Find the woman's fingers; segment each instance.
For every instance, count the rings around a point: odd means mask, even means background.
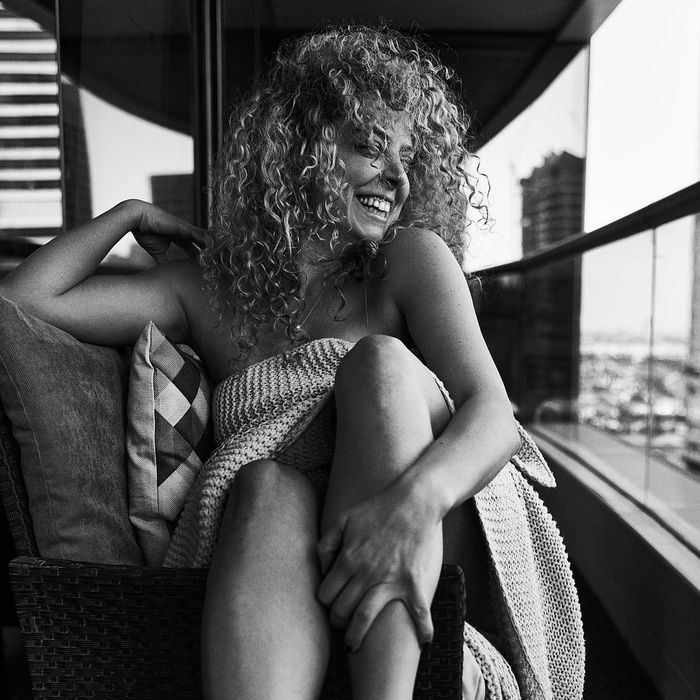
[[[413,594],[409,600],[404,602],[413,621],[415,626],[419,645],[422,647],[432,642],[434,634],[434,629],[430,609],[430,601],[415,587]]]
[[[377,617],[388,603],[397,598],[397,592],[391,584],[382,584],[371,588],[356,607],[346,631],[345,638],[345,644],[351,652],[358,651],[367,633]]]
[[[172,242],[183,248],[191,255],[198,255],[200,251],[206,244],[206,230],[196,226],[177,216],[171,214],[151,204],[142,203],[139,225],[132,230],[140,245],[153,254],[149,248],[158,247],[153,244],[154,240],[161,239],[158,246],[166,248],[168,243]]]
[[[330,608],[333,604],[352,576],[351,572],[343,567],[339,560],[336,560],[328,573],[323,579],[318,589],[317,596],[318,600],[324,605]]]
[[[197,247],[201,249],[206,247],[206,242],[207,230],[205,229],[194,226],[191,226],[192,232],[192,236],[193,240]]]
[[[179,246],[186,252],[188,256],[193,258],[197,258],[201,252],[201,248],[193,242],[189,242],[189,243]]]
[[[317,552],[319,557],[321,572],[324,577],[327,574],[333,564],[342,545],[343,537],[343,526],[340,520],[337,520],[329,529],[320,540],[317,546]]]
[[[434,629],[430,612],[430,603],[420,595],[412,600],[406,600],[405,593],[398,584],[379,584],[369,590],[356,607],[346,631],[345,643],[351,651],[357,651],[372,625],[387,604],[395,600],[402,602],[405,606],[415,625],[418,644],[422,647],[432,642],[434,634]]]
[[[160,265],[168,261],[167,255],[167,251],[163,251],[149,250],[148,252],[156,263]]]
[[[384,583],[375,585],[365,592],[361,583],[351,580],[337,597],[331,610],[331,623],[338,628],[347,624],[345,642],[350,651],[357,651],[370,628],[386,605],[392,601],[397,600],[403,603],[412,619],[415,626],[418,644],[422,647],[432,642],[434,631],[430,609],[430,602],[415,588],[412,596],[407,596],[405,589],[397,583]]]
[[[192,245],[198,252],[206,245],[206,231],[188,223],[183,220],[178,220],[179,225],[173,238],[175,242],[186,250]]]
[[[359,603],[362,599],[366,592],[366,588],[364,584],[356,578],[352,578],[345,586],[332,603],[330,610],[330,621],[332,626],[341,629],[346,628]]]

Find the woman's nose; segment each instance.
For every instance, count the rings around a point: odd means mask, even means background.
[[[400,158],[386,155],[383,161],[382,170],[380,174],[380,179],[387,183],[391,187],[396,188],[401,187],[408,178]]]

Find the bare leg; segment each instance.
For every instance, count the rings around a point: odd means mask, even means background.
[[[449,420],[447,407],[432,378],[420,362],[396,338],[372,336],[360,340],[344,359],[336,378],[336,401],[338,420],[335,456],[322,518],[322,528],[324,532],[341,512],[384,488],[413,463]],[[360,649],[349,657],[354,697],[362,700],[411,698],[420,654],[414,623],[402,602],[395,601],[388,604],[377,618],[367,634]],[[438,536],[435,543],[436,552],[434,581],[436,585],[442,558],[442,541]]]
[[[204,696],[209,700],[248,700],[276,698],[312,699],[319,696],[328,662],[329,631],[326,612],[314,597],[319,581],[316,545],[318,540],[319,498],[311,483],[298,471],[271,461],[259,461],[243,467],[236,476],[210,569],[205,600],[202,647]]]

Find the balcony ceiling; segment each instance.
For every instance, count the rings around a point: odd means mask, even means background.
[[[410,0],[355,0],[351,3],[325,0],[264,0],[238,3],[223,0],[224,15],[225,63],[229,85],[245,86],[255,66],[260,66],[282,38],[317,28],[326,23],[354,22],[372,24],[383,22],[402,29],[418,28],[438,50],[444,62],[455,69],[461,81],[463,97],[476,118],[478,141],[484,144],[534,100],[564,68],[621,0]],[[182,100],[183,90],[173,90],[172,104],[152,105],[153,95],[163,96],[162,60],[143,61],[143,53],[158,42],[162,27],[167,25],[171,40],[186,46],[190,20],[187,2],[168,0],[91,0],[87,2],[60,2],[64,69],[101,96],[151,119],[166,113],[173,115],[169,126],[180,128],[190,120],[188,100]],[[49,8],[54,0],[5,0],[6,6]],[[180,75],[189,73],[187,62],[182,63]],[[258,47],[257,61],[252,54]]]

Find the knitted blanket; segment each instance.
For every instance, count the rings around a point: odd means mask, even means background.
[[[536,446],[521,427],[521,450],[474,499],[490,554],[505,652],[518,681],[498,651],[474,628],[465,624],[465,644],[482,668],[488,700],[513,700],[522,696],[528,700],[576,700],[583,697],[584,644],[578,599],[564,547],[555,523],[525,476],[543,485],[554,486],[554,479]],[[332,427],[317,419],[332,393],[336,368],[352,344],[338,339],[323,339],[309,342],[296,351],[264,360],[223,381],[215,390],[212,404],[218,448],[211,455],[187,500],[165,558],[165,566],[205,567],[211,559],[228,492],[239,467],[261,458],[278,459],[315,475],[327,469],[332,455]]]

